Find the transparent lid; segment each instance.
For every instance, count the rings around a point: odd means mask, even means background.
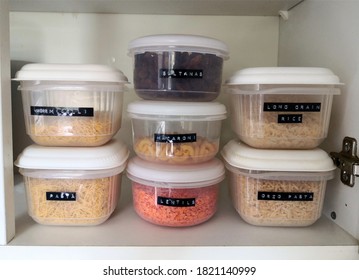
[[[33,144],[24,149],[15,162],[15,165],[21,168],[28,169],[65,170],[100,170],[116,168],[120,167],[124,170],[129,154],[129,151],[125,144],[117,140],[111,140],[110,142],[102,146],[96,147],[50,147]]]
[[[231,140],[222,149],[221,154],[224,160],[233,167],[249,170],[270,171],[288,171],[311,172],[325,172],[334,170],[336,167],[328,154],[324,151],[318,148],[310,150],[282,150],[256,149],[252,148],[247,145],[236,140]]]
[[[229,53],[227,45],[223,42],[219,40],[213,38],[202,36],[196,35],[174,34],[160,34],[156,35],[151,35],[138,38],[131,41],[128,46],[130,56],[136,53],[142,53],[148,51],[190,51],[194,51],[206,53],[211,53],[224,58],[227,59]]]
[[[127,107],[127,111],[132,118],[142,118],[163,119],[163,117],[174,117],[190,119],[194,118],[197,120],[221,120],[226,118],[226,108],[224,105],[217,102],[181,102],[159,101],[154,101],[142,100],[130,103]]]
[[[265,84],[274,84],[313,85],[341,85],[339,78],[330,69],[315,67],[258,67],[254,68],[248,68],[237,71],[232,76],[226,83],[228,85],[242,85]]]
[[[152,186],[157,186],[162,185],[165,187],[198,187],[209,186],[218,183],[224,179],[225,171],[223,163],[218,159],[215,158],[204,163],[185,165],[174,165],[154,163],[146,161],[138,157],[133,157],[128,163],[126,172],[128,177],[133,181],[146,184]]]
[[[92,64],[51,64],[31,63],[23,66],[16,74],[14,80],[23,81],[68,81],[91,82],[102,82],[123,83],[127,83],[128,81],[127,77],[119,70],[109,66]]]

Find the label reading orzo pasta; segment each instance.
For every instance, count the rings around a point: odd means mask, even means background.
[[[313,201],[314,196],[314,192],[263,192],[259,191],[258,194],[258,200],[269,200],[288,201]]]

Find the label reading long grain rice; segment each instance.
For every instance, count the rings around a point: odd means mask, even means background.
[[[303,115],[301,114],[278,114],[278,118],[277,122],[280,123],[302,123],[303,117]]]
[[[293,103],[287,102],[289,103],[269,102],[265,102],[264,104],[263,111],[269,112],[320,112],[321,110],[321,103]]]
[[[159,134],[155,133],[154,136],[154,142],[167,143],[181,143],[196,142],[197,139],[196,134],[197,133],[183,134]]]
[[[76,201],[76,192],[46,192],[46,200],[51,201]]]
[[[37,106],[32,106],[31,105],[30,110],[31,115],[42,116],[58,116],[63,117],[61,116],[70,117],[93,117],[94,115],[94,108],[88,107],[59,107]]]
[[[195,206],[195,198],[171,198],[159,196],[157,198],[157,205],[167,206],[176,207],[190,207]]]
[[[257,199],[260,200],[285,201],[313,201],[314,196],[314,192],[263,192],[259,191],[258,194]]]

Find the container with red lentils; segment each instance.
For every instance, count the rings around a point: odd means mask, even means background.
[[[132,189],[134,209],[139,216],[145,220],[154,224],[165,226],[180,227],[191,226],[203,223],[211,218],[216,212],[220,182],[224,179],[225,171],[223,163],[219,160],[215,158],[204,163],[189,165],[171,165],[149,162],[137,157],[133,157],[129,162],[127,168],[127,176],[132,182]]]

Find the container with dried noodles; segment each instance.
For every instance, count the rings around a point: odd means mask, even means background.
[[[99,147],[52,147],[40,146],[35,144],[28,147],[20,154],[15,164],[20,167],[19,171],[23,175],[27,197],[28,213],[36,222],[46,225],[76,225],[81,226],[101,224],[107,220],[116,208],[121,190],[121,181],[122,173],[125,168],[129,152],[126,146],[118,141],[112,140],[108,143]]]

